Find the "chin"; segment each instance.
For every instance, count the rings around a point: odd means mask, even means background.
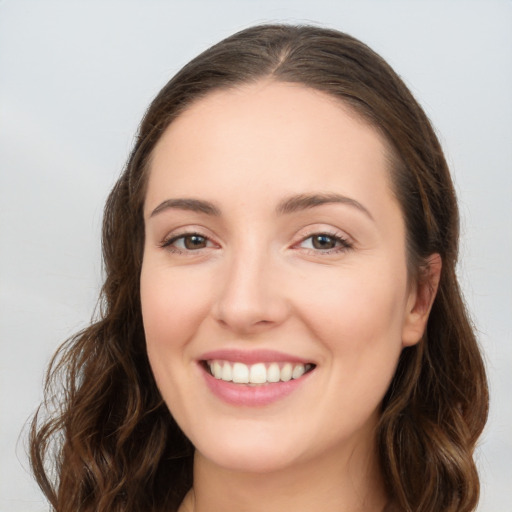
[[[254,450],[226,450],[221,453],[210,451],[207,453],[200,453],[201,456],[208,459],[214,465],[230,472],[260,474],[265,474],[277,472],[293,466],[296,464],[295,458],[290,456],[286,457],[280,453],[252,449]]]
[[[203,437],[199,443],[195,444],[198,454],[206,459],[216,466],[232,472],[253,473],[267,473],[279,471],[297,464],[305,454],[297,448],[302,444],[285,435],[271,435],[271,433],[264,433],[261,428],[256,434],[252,429],[237,430],[244,435],[232,435],[233,430],[229,431],[231,435],[215,435],[208,440]]]

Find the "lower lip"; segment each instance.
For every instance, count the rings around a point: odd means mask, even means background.
[[[208,387],[214,395],[226,403],[237,406],[256,407],[266,406],[286,397],[299,388],[308,378],[312,372],[308,372],[299,378],[284,382],[270,383],[259,385],[238,384],[217,379],[210,374],[203,368],[201,368]]]

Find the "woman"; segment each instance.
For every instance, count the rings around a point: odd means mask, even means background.
[[[313,27],[263,26],[242,31],[214,46],[189,63],[161,91],[147,111],[125,171],[111,193],[105,209],[103,243],[106,274],[99,320],[67,343],[49,375],[48,388],[62,374],[65,378],[64,395],[48,420],[34,420],[31,453],[35,475],[56,511],[130,511],[328,510],[474,511],[480,490],[472,452],[486,420],[488,396],[483,362],[461,298],[455,273],[458,239],[458,213],[453,187],[440,145],[423,111],[391,68],[364,44],[342,33]],[[56,482],[52,482],[45,468],[55,442]]]

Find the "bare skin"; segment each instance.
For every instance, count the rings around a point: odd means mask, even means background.
[[[202,459],[200,454],[195,455],[194,487],[185,498],[178,512],[210,512],[214,510],[253,512],[279,512],[283,510],[293,510],[299,512],[310,512],[316,510],[362,512],[372,511],[381,512],[385,510],[387,498],[378,466],[368,467],[374,459],[368,453],[367,465],[362,464],[359,468],[354,467],[349,460],[346,466],[347,474],[341,474],[339,460],[326,460],[325,471],[312,471],[308,463],[300,467],[295,467],[293,472],[278,472],[259,475],[237,473],[228,471],[222,472],[213,469],[207,461]],[[367,481],[374,482],[371,491],[367,487]],[[299,486],[297,482],[308,482],[307,487]]]
[[[141,298],[148,355],[157,384],[174,418],[196,448],[193,486],[179,512],[250,512],[263,511],[382,512],[388,503],[375,448],[375,431],[382,399],[388,388],[403,347],[417,343],[423,334],[440,273],[440,258],[433,256],[429,283],[413,283],[408,276],[404,220],[390,185],[386,143],[379,134],[339,102],[324,94],[301,86],[268,81],[210,94],[193,105],[168,127],[153,152],[145,208],[146,238],[141,278]],[[229,366],[238,361],[238,355],[277,351],[285,359],[306,361],[307,371],[290,394],[260,403],[231,402],[213,389],[240,385],[213,376],[207,352],[217,350],[228,354],[220,364]],[[263,393],[273,385],[270,381],[261,384]]]

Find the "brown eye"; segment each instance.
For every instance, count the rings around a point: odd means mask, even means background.
[[[331,236],[323,234],[319,234],[311,237],[311,241],[313,248],[321,250],[326,250],[335,248],[337,243],[337,239]]]
[[[205,248],[207,245],[207,239],[200,235],[195,234],[191,235],[187,235],[182,237],[183,241],[183,245],[185,249],[190,250],[195,250]]]
[[[213,245],[209,238],[200,234],[194,233],[184,234],[176,236],[162,243],[161,247],[169,250],[172,252],[182,253],[190,251],[194,251],[212,247]]]
[[[317,233],[307,237],[300,242],[299,247],[308,250],[317,252],[319,254],[331,254],[344,252],[352,248],[352,246],[346,239],[339,235],[324,233]]]

